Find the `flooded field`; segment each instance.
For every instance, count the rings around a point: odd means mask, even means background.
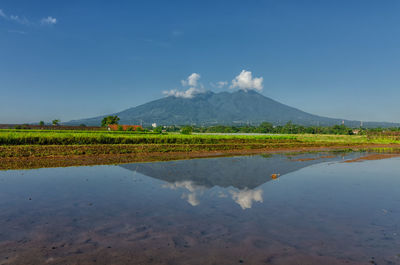
[[[138,163],[110,166],[102,166],[0,171],[0,264],[363,264],[400,264],[400,158],[390,156],[378,160],[358,158],[367,156],[361,153],[321,153],[319,154],[250,156],[215,158],[151,163]]]

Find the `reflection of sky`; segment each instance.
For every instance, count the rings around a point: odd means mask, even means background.
[[[183,188],[189,190],[190,192],[194,192],[197,190],[201,190],[205,189],[205,187],[197,185],[192,181],[187,180],[185,181],[177,181],[173,183],[168,183],[162,186],[165,188],[174,189]]]
[[[197,185],[192,181],[176,181],[178,182],[164,184],[162,187],[172,189],[174,190],[179,189],[185,189],[189,191],[189,193],[183,193],[181,197],[187,201],[190,205],[195,206],[199,205],[200,203],[198,196],[202,194],[206,187]]]
[[[256,190],[257,189],[252,190],[246,189],[242,189],[244,190],[234,191],[229,191],[232,195],[232,199],[238,204],[239,204],[242,209],[248,209],[252,207],[253,202],[258,202],[262,203],[263,202],[263,198],[262,196],[263,190],[260,189]]]
[[[207,187],[199,185],[197,185],[192,181],[185,180],[187,181],[179,181],[172,183],[165,183],[162,187],[174,190],[181,189],[187,190],[189,192],[184,192],[181,197],[183,199],[187,201],[190,205],[195,206],[199,206],[200,202],[199,196],[203,195],[204,191],[207,190]],[[264,191],[260,189],[256,189],[252,190],[246,188],[242,190],[230,190],[229,192],[234,202],[238,204],[243,210],[251,208],[254,202],[258,202],[262,203],[263,199],[262,195]],[[219,198],[227,198],[228,196],[224,191],[220,191],[217,196]]]
[[[198,198],[196,197],[199,196],[195,193],[184,194],[186,193],[182,194],[182,198],[187,200],[187,202],[193,206],[196,206],[200,204],[200,202]]]

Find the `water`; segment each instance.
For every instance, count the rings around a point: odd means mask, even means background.
[[[400,159],[396,158],[358,163],[342,163],[342,161],[361,155],[354,153],[345,155],[337,154],[333,156],[324,154],[305,155],[291,158],[283,155],[222,158],[152,163],[139,163],[117,166],[76,167],[32,170],[0,171],[0,264],[257,264],[400,264]],[[280,174],[278,178],[272,179],[271,174]]]

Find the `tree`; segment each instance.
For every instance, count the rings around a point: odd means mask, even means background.
[[[263,122],[259,125],[258,132],[263,133],[269,133],[273,132],[273,128],[274,129],[272,124],[268,122]]]
[[[44,126],[45,125],[44,121],[40,121],[39,124],[40,126]]]
[[[55,126],[59,125],[60,120],[58,119],[56,119],[52,121],[52,124]]]
[[[188,135],[192,133],[193,129],[191,126],[186,126],[182,128],[181,133],[181,134],[185,134]]]
[[[118,121],[121,119],[117,116],[106,116],[108,117],[104,117],[101,123],[101,126],[104,127],[108,125],[114,124],[118,124]]]
[[[159,133],[160,133],[161,135],[163,127],[162,126],[158,126],[152,130],[154,131],[152,132]]]

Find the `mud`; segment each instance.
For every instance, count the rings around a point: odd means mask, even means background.
[[[370,154],[363,156],[359,158],[348,160],[343,162],[347,163],[360,162],[374,160],[379,160],[391,158],[396,157],[400,157],[400,154],[396,153],[393,154],[389,153],[390,154]]]
[[[166,161],[199,158],[218,157],[242,155],[265,154],[281,153],[306,152],[352,150],[356,151],[361,150],[377,148],[383,148],[400,149],[400,145],[396,144],[383,145],[374,144],[376,145],[348,145],[326,146],[303,145],[297,146],[286,146],[255,148],[235,149],[231,150],[222,148],[221,150],[208,150],[206,145],[202,151],[201,146],[197,145],[196,150],[182,151],[175,151],[173,147],[159,151],[153,145],[150,151],[147,146],[135,147],[141,151],[122,153],[117,153],[119,150],[112,150],[108,153],[102,154],[103,150],[96,153],[96,146],[90,146],[92,152],[83,152],[78,155],[72,155],[74,148],[80,148],[76,146],[36,146],[31,150],[25,150],[32,147],[14,146],[3,146],[2,149],[8,149],[5,155],[0,156],[0,170],[23,169],[78,166],[119,164],[123,164],[137,162],[143,162]],[[18,152],[23,148],[22,152],[27,152],[22,156],[18,156]],[[98,149],[105,148],[102,144]],[[41,151],[43,155],[35,153]],[[11,154],[15,154],[7,156],[7,152]],[[113,149],[117,146],[111,146]]]

